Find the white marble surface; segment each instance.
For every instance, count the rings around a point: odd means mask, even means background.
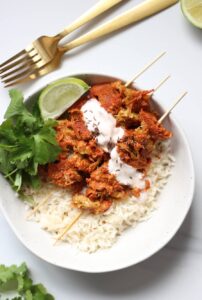
[[[202,285],[202,187],[200,183],[202,176],[202,166],[201,155],[202,139],[200,131],[202,127],[202,98],[201,94],[202,62],[202,31],[190,26],[182,16],[179,4],[158,15],[100,41],[81,48],[68,54],[62,66],[62,71],[67,70],[73,73],[87,71],[101,72],[116,75],[127,79],[152,58],[165,49],[168,55],[137,81],[147,88],[155,86],[166,74],[172,74],[171,80],[156,94],[165,105],[169,105],[173,98],[186,89],[189,93],[185,100],[175,109],[174,114],[184,129],[191,145],[195,165],[196,177],[196,190],[192,207],[183,225],[170,243],[158,253],[146,261],[136,266],[120,271],[107,274],[90,275],[64,270],[53,266],[42,261],[33,255],[18,241],[6,222],[2,214],[0,212],[0,263],[11,264],[26,261],[30,267],[36,280],[44,282],[58,300],[75,299],[152,299],[156,300],[189,299],[196,300],[201,299]],[[77,17],[95,2],[96,0],[50,1],[0,0],[0,39],[1,43],[0,62],[17,52],[34,38],[44,33],[50,34],[55,33]],[[126,1],[120,6],[79,31],[81,33],[141,1],[135,0]],[[0,85],[1,100],[0,109],[0,122],[8,102],[7,91]],[[31,84],[31,89],[38,85],[49,81],[60,76],[60,70]],[[21,87],[27,94],[30,89],[30,84]]]

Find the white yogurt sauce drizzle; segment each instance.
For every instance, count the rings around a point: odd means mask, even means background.
[[[137,171],[137,169],[123,162],[120,157],[117,151],[116,147],[114,147],[110,154],[111,154],[111,157],[108,164],[108,168],[110,173],[116,176],[116,178],[121,184],[142,189],[145,187],[145,182],[143,178],[143,174],[141,172]]]
[[[89,131],[96,133],[96,139],[98,144],[107,152],[109,152],[111,157],[109,161],[108,166],[109,173],[115,175],[118,182],[124,185],[141,188],[141,189],[145,187],[145,181],[141,172],[137,171],[136,169],[122,161],[117,151],[115,146],[118,140],[122,138],[124,134],[124,130],[120,127],[116,127],[116,119],[102,107],[97,99],[92,98],[85,103],[82,107],[81,110],[83,114],[85,123]]]
[[[124,134],[124,130],[120,127],[116,127],[116,119],[102,107],[97,99],[93,98],[89,100],[82,106],[81,110],[83,113],[85,122],[89,131],[98,133],[97,134],[96,139],[98,144],[107,152],[111,152],[112,145],[116,144],[118,140],[122,138]]]

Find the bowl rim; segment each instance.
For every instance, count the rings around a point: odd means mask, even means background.
[[[67,267],[58,262],[52,261],[35,252],[29,246],[18,232],[15,227],[12,223],[3,206],[0,200],[0,208],[2,211],[5,218],[13,231],[17,237],[28,250],[41,259],[56,266],[66,269],[80,272],[89,273],[106,273],[121,270],[142,262],[143,261],[149,258],[159,251],[172,239],[179,229],[183,223],[190,209],[191,205],[193,201],[195,190],[195,176],[194,165],[190,147],[186,136],[178,121],[174,117],[169,115],[169,118],[174,125],[180,133],[184,142],[186,146],[188,157],[190,164],[190,172],[191,170],[190,179],[191,177],[190,184],[190,191],[189,196],[187,199],[187,204],[186,209],[180,220],[178,224],[163,241],[159,246],[153,248],[153,250],[148,254],[143,255],[139,261],[134,263],[130,262],[122,264],[121,261],[117,267],[100,269],[93,270],[93,269]],[[26,103],[29,99],[31,97],[45,87],[55,81],[67,77],[92,76],[104,77],[107,79],[116,80],[120,80],[123,82],[127,82],[121,78],[114,75],[109,75],[105,73],[83,72],[78,72],[74,73],[69,73],[64,76],[57,77],[56,79],[52,80],[45,84],[44,81],[34,92],[31,88],[28,92],[25,98]],[[159,104],[158,97],[152,96],[154,103],[158,105],[160,109],[164,110],[164,105]],[[130,85],[138,89],[142,89],[140,84],[134,83]]]

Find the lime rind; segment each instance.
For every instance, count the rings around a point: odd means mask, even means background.
[[[60,79],[53,82],[46,87],[50,87],[50,86],[62,83],[68,83],[77,84],[81,86],[85,89],[87,90],[89,89],[89,85],[87,83],[80,79],[75,77],[65,77],[67,78]]]
[[[181,9],[184,15],[189,22],[196,27],[202,29],[202,5],[201,1],[198,1],[198,7],[197,5],[197,1],[195,1],[196,6],[187,5],[191,3],[191,1],[189,0],[182,0],[180,1],[181,7]],[[192,14],[191,12],[192,10]]]
[[[44,119],[52,118],[56,118],[60,116],[66,110],[71,106],[89,89],[89,85],[81,79],[72,77],[61,79],[54,82],[47,86],[42,92],[39,98],[39,107],[41,114]]]

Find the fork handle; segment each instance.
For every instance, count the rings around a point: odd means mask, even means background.
[[[116,17],[110,21],[85,34],[78,38],[66,44],[62,47],[59,47],[61,51],[65,52],[72,49],[101,37],[126,26],[135,22],[139,21],[156,13],[178,2],[178,0],[146,0],[133,8],[120,15]]]
[[[125,0],[101,0],[89,10],[64,29],[62,32],[57,35],[57,37],[59,37],[61,39],[67,35],[83,25],[109,9],[119,3]]]

